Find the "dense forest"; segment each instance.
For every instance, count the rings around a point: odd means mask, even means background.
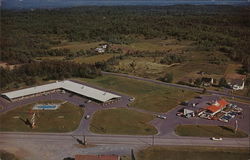
[[[11,64],[28,63],[35,65],[34,57],[49,56],[47,55],[72,57],[76,54],[90,54],[94,52],[88,51],[72,53],[71,51],[63,49],[59,50],[51,50],[50,47],[60,44],[63,41],[87,41],[91,42],[100,41],[105,41],[109,43],[122,44],[128,44],[136,41],[138,37],[143,37],[147,39],[159,38],[166,39],[174,37],[179,40],[190,40],[194,41],[198,50],[214,51],[218,50],[222,52],[230,58],[243,64],[243,68],[244,72],[250,72],[250,8],[246,6],[168,6],[162,7],[138,6],[129,6],[125,7],[81,7],[61,9],[45,10],[27,10],[19,11],[1,10],[1,33],[0,44],[1,50],[0,61],[7,62]],[[166,57],[161,62],[169,64],[176,61],[184,61],[183,57]]]
[[[10,83],[14,83],[15,87],[18,87],[18,84],[23,83],[27,85],[32,85],[36,83],[36,77],[41,77],[45,80],[49,80],[53,79],[56,80],[73,77],[93,78],[100,75],[100,70],[99,70],[93,65],[82,64],[78,64],[70,62],[56,61],[42,61],[40,62],[34,62],[27,64],[21,66],[12,70],[6,69],[0,67],[0,74],[1,80],[0,87],[1,89],[5,87]]]

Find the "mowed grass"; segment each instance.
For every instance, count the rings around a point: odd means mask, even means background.
[[[157,131],[153,126],[148,124],[149,121],[153,120],[153,116],[148,114],[143,113],[127,109],[106,109],[108,110],[103,110],[96,112],[93,116],[93,118],[90,125],[90,130],[95,133],[104,134],[116,134],[135,135],[152,135],[157,133]]]
[[[93,64],[97,62],[107,61],[109,59],[115,55],[113,54],[99,54],[101,55],[88,56],[90,57],[83,56],[75,58],[73,61],[79,63]]]
[[[135,101],[131,104],[131,106],[151,111],[158,112],[166,112],[177,106],[179,104],[184,101],[192,98],[196,96],[198,94],[194,92],[193,91],[175,88],[143,81],[131,79],[123,77],[105,75],[94,79],[83,79],[83,80],[93,84],[96,85],[118,92],[129,95],[135,97]]]
[[[182,136],[186,136],[203,137],[217,137],[234,138],[241,138],[248,137],[248,135],[244,132],[240,130],[237,131],[235,135],[235,133],[233,128],[228,126],[217,126],[199,125],[180,125],[176,127],[175,131],[177,135]]]
[[[67,102],[67,103],[61,105],[59,109],[55,110],[46,110],[36,111],[37,116],[36,117],[37,127],[33,129],[32,129],[27,125],[23,122],[27,119],[31,120],[32,115],[30,112],[34,104],[30,104],[25,106],[19,107],[15,109],[1,115],[0,116],[0,131],[6,131],[27,132],[67,132],[75,130],[78,126],[81,119],[83,115],[83,110],[79,107],[74,105]],[[44,101],[36,103],[44,103],[46,104],[49,103],[61,103],[61,101]]]
[[[245,160],[249,159],[249,149],[247,148],[235,148],[227,147],[229,148],[215,147],[200,147],[202,146],[196,147],[190,147],[192,146],[187,147],[167,146],[152,146],[154,147],[149,147],[138,152],[136,156],[137,160]]]

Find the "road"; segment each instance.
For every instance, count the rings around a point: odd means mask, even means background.
[[[133,136],[125,135],[100,135],[95,134],[91,135],[85,135],[86,139],[88,143],[97,144],[119,144],[140,145],[145,146],[154,144],[155,145],[181,145],[196,146],[219,146],[242,147],[249,147],[249,143],[248,138],[225,138],[221,141],[213,141],[208,138],[186,137],[175,137],[177,138],[158,136],[139,136],[131,135]],[[74,135],[66,133],[62,134],[54,133],[29,133],[1,132],[1,142],[7,142],[11,139],[12,140],[21,142],[22,141],[36,141],[37,143],[42,142],[53,142],[68,143],[74,141],[73,137],[78,138],[83,140],[82,135]]]
[[[202,92],[203,90],[203,89],[195,87],[192,87],[184,85],[176,84],[172,83],[168,83],[156,80],[145,78],[135,76],[126,74],[119,73],[105,72],[102,71],[102,74],[107,75],[112,75],[134,79],[148,82],[152,82],[152,83],[164,85],[174,87],[183,89],[187,89],[195,91]],[[222,96],[238,98],[244,100],[250,100],[250,97],[243,96],[232,94],[234,95],[227,93],[222,92],[218,91],[209,90],[205,91],[208,93],[217,95]]]

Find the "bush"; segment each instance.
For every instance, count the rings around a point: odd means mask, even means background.
[[[161,64],[165,64],[170,65],[174,63],[181,63],[185,61],[185,58],[182,56],[174,54],[170,54],[166,55],[164,58],[163,57],[160,61]]]

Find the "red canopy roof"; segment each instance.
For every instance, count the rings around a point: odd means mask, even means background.
[[[217,104],[213,104],[213,105],[207,107],[206,109],[212,112],[212,113],[217,112],[217,111],[222,109],[228,104],[230,104],[228,102],[223,99],[222,99],[218,101],[217,100]]]

